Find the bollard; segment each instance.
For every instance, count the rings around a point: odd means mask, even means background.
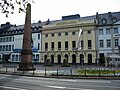
[[[99,70],[99,77],[101,73],[100,70],[99,68]]]
[[[115,73],[115,69],[114,72],[114,76],[116,76]]]
[[[86,68],[85,70],[85,77],[86,75]]]
[[[72,77],[72,69],[70,69],[70,73]]]
[[[23,69],[23,75],[25,73]]]
[[[33,71],[33,77],[35,74],[34,69]]]
[[[58,75],[58,68],[57,70],[57,77]]]
[[[46,76],[46,67],[45,69],[45,78]]]
[[[6,66],[6,71],[7,73],[7,69],[8,69]]]
[[[14,74],[15,72],[15,65],[14,67]]]

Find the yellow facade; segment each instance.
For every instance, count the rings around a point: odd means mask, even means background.
[[[95,25],[94,20],[69,20],[65,21],[58,21],[48,24],[50,25],[45,25],[43,26],[42,35],[42,44],[41,59],[42,57],[41,63],[45,63],[45,59],[49,58],[53,64],[58,64],[63,63],[63,59],[66,58],[67,58],[69,63],[74,64],[91,64],[95,63],[96,56],[95,41],[95,32],[94,27]],[[80,27],[83,31],[82,34],[80,38],[81,41],[82,39],[84,43],[83,45],[83,49],[79,50],[76,50],[76,49],[78,42],[78,36]],[[88,50],[88,40],[90,40],[91,46]],[[61,42],[61,47],[59,48],[59,43],[57,42]],[[65,47],[68,43],[68,48],[65,48]],[[84,57],[84,59],[83,59],[81,55],[85,56]],[[53,43],[55,45],[52,45],[52,41]],[[74,41],[76,43],[73,45]],[[47,43],[47,44],[45,47],[45,43]],[[46,47],[47,46],[48,46],[47,49],[45,49]],[[67,43],[66,45],[64,44]],[[53,47],[55,48],[50,48]],[[89,31],[89,35],[88,33]]]

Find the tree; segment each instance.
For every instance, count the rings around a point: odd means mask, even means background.
[[[15,7],[16,9],[18,9],[19,14],[21,12],[25,12],[26,8],[26,6],[27,4],[32,2],[33,4],[34,2],[34,0],[0,0],[0,8],[1,12],[5,14],[7,18],[8,16],[8,14],[14,14]],[[16,6],[17,6],[18,7],[16,7]]]

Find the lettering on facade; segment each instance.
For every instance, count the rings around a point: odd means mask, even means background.
[[[55,25],[60,25],[71,24],[77,23],[77,21],[69,21],[65,22],[60,22]]]

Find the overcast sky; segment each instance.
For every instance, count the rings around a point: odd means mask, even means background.
[[[95,12],[102,13],[112,12],[116,12],[120,11],[120,0],[33,0],[36,2],[32,4],[32,15],[31,20],[32,24],[34,22],[38,22],[39,20],[44,21],[45,21],[49,18],[51,20],[60,20],[61,18],[61,16],[72,15],[76,14],[80,14],[81,17],[85,16],[89,16],[94,15],[97,13]],[[8,18],[5,17],[5,14],[0,13],[0,24],[7,23],[5,22],[10,22],[11,24],[15,24],[19,25],[24,24],[25,20],[25,13],[18,13],[18,11],[16,11],[15,14],[11,15],[10,14]]]

